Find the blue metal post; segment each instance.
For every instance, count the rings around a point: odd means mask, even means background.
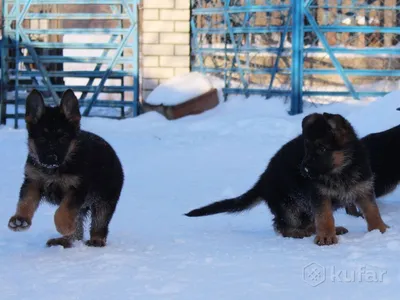
[[[5,26],[8,26],[8,22],[6,22],[5,18],[3,19],[4,23],[2,29],[1,27],[2,33],[2,37],[1,50],[0,48],[1,54],[1,78],[0,95],[1,99],[0,100],[0,124],[5,124],[6,122],[6,98],[7,88],[6,84],[8,76],[7,77],[6,68],[6,54],[7,56],[6,48],[9,41],[9,37],[7,33],[6,35],[6,30],[4,30]],[[3,0],[2,7],[2,11],[3,15],[7,14],[8,12],[8,4],[4,1]]]
[[[292,63],[291,67],[292,71],[291,78],[291,85],[292,89],[291,94],[291,105],[289,113],[292,115],[302,113],[303,109],[303,75],[304,59],[303,55],[304,39],[304,1],[292,0]]]
[[[16,17],[15,21],[16,21],[15,43],[16,56],[15,57],[15,90],[14,121],[14,128],[18,128],[18,113],[19,89],[18,84],[19,86],[19,66],[20,50],[19,43],[20,35],[19,18],[20,8],[20,4],[19,0],[16,0],[15,4],[16,8]]]
[[[138,30],[136,29],[133,33],[133,61],[134,59],[133,68],[133,82],[134,80],[133,97],[134,104],[133,109],[133,116],[135,116],[139,115],[139,60],[139,39]],[[138,4],[135,0],[133,10],[134,8],[134,20],[136,23],[139,22],[138,15]],[[137,29],[137,24],[136,27]]]
[[[244,28],[248,28],[251,27],[249,23],[250,23],[250,19],[253,17],[253,13],[250,13],[248,10],[245,15],[244,22]],[[245,43],[246,48],[250,46],[251,38],[251,34],[247,33],[248,34],[242,34],[242,41],[244,36],[246,38]],[[246,69],[249,70],[250,68],[250,53],[246,53]],[[246,0],[245,4],[246,8],[246,9],[250,9],[250,8],[252,4],[250,0]],[[245,96],[248,97],[249,97],[248,90],[248,86],[246,86],[245,89]],[[249,79],[249,75],[248,72],[246,75],[247,79],[246,77],[247,81]]]
[[[224,36],[224,77],[223,75],[224,82],[223,95],[225,103],[228,99],[228,95],[226,91],[229,87],[228,86],[228,79],[227,81],[228,75],[228,49],[227,38],[227,34],[225,31]],[[224,23],[226,29],[225,21],[225,19],[224,17]],[[200,53],[201,56],[204,54]]]

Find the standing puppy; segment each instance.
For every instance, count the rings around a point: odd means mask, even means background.
[[[366,151],[349,122],[341,116],[326,113],[322,114],[312,114],[304,118],[302,124],[302,134],[285,144],[272,158],[267,168],[258,181],[251,189],[239,197],[216,202],[207,206],[189,212],[186,216],[195,217],[223,213],[237,213],[251,208],[263,200],[266,202],[274,216],[274,229],[284,237],[302,238],[316,234],[315,243],[319,245],[328,245],[337,243],[337,235],[346,233],[348,229],[341,227],[335,227],[333,211],[349,204],[357,205],[365,215],[369,231],[377,229],[384,233],[387,227],[382,220],[375,200],[373,178]]]
[[[94,134],[80,129],[80,115],[78,101],[72,90],[68,90],[63,94],[60,106],[54,107],[45,106],[41,93],[34,89],[27,98],[25,119],[28,132],[28,143],[29,153],[26,161],[24,178],[15,215],[10,219],[8,225],[11,230],[16,231],[27,230],[31,225],[34,214],[42,199],[52,204],[59,206],[54,217],[56,228],[62,237],[48,240],[47,246],[61,245],[65,248],[71,247],[74,240],[83,240],[84,220],[88,213],[91,212],[90,240],[85,243],[89,246],[101,247],[105,246],[108,233],[108,227],[114,213],[122,189],[124,177],[121,163],[112,147],[102,138]]]

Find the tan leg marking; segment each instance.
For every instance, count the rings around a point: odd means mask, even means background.
[[[64,236],[69,236],[74,234],[76,229],[77,222],[78,210],[70,208],[70,202],[73,201],[72,197],[74,196],[70,193],[67,194],[62,201],[59,207],[56,211],[54,216],[54,220],[57,231]]]
[[[40,189],[38,184],[34,183],[29,183],[25,188],[26,190],[22,198],[18,201],[16,212],[14,216],[10,218],[8,225],[9,228],[14,231],[21,231],[26,230],[30,227],[32,223],[32,219],[39,205],[40,201]]]
[[[336,234],[336,230],[332,210],[332,204],[330,199],[324,199],[322,203],[315,216],[316,236],[314,242],[318,245],[329,245],[336,244],[338,241]]]
[[[377,229],[382,233],[384,233],[389,226],[386,225],[383,221],[380,214],[380,211],[375,201],[374,196],[369,195],[362,198],[358,199],[358,204],[364,215],[368,226],[368,231],[371,231]]]

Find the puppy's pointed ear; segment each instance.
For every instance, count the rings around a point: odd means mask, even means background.
[[[61,111],[70,122],[75,123],[79,123],[81,118],[81,116],[79,108],[79,103],[77,98],[74,93],[70,88],[63,93],[61,101],[60,106]]]
[[[337,114],[323,113],[324,118],[325,118],[332,129],[335,130],[339,128],[341,128],[346,127],[347,123],[346,121],[341,115]]]
[[[357,139],[357,134],[352,126],[349,121],[342,116],[338,114],[334,114],[324,113],[323,115],[332,129],[332,131],[334,134],[338,143],[342,145],[343,145],[348,142]]]
[[[34,89],[33,89],[28,96],[26,100],[25,113],[25,120],[27,123],[31,123],[36,124],[39,120],[43,115],[45,111],[45,107],[44,100],[42,95],[38,90]]]
[[[309,125],[315,121],[319,116],[320,118],[320,114],[316,113],[311,113],[313,114],[310,114],[303,118],[302,123],[302,128],[303,130]]]

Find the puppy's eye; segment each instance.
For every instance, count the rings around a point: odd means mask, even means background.
[[[325,153],[327,150],[327,148],[323,146],[322,145],[319,149],[320,153]]]
[[[46,128],[44,128],[44,132],[47,133],[49,133],[49,130]]]

